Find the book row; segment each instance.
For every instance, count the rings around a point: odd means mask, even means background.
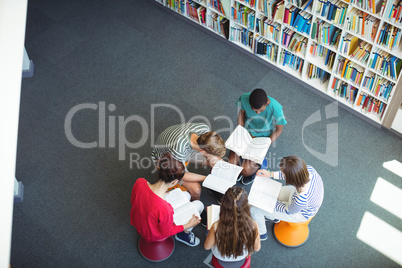
[[[330,72],[332,69],[335,61],[336,53],[329,49],[321,45],[314,42],[315,43],[311,44],[309,52],[312,57],[317,57],[324,58],[324,64],[328,69]]]
[[[302,73],[302,72],[304,61],[305,60],[300,57],[299,57],[288,51],[284,50],[281,51],[280,56],[279,63],[283,66],[289,67],[292,70],[300,74]]]
[[[364,93],[360,93],[356,105],[360,108],[362,112],[372,114],[377,114],[381,119],[383,115],[387,106],[385,103],[375,98],[374,97]]]
[[[255,40],[254,50],[253,52],[258,55],[261,55],[269,60],[276,63],[278,51],[278,46],[271,42],[260,36],[258,36]]]
[[[401,25],[402,21],[402,1],[400,0],[389,0],[387,1],[383,1],[383,2],[380,13],[381,16],[389,21],[399,25]]]
[[[360,85],[360,83],[363,77],[364,72],[364,68],[351,61],[348,59],[341,57],[339,57],[336,69],[336,73],[342,77],[340,78],[343,78],[351,82],[356,85]]]
[[[390,81],[375,74],[370,74],[372,75],[366,75],[363,80],[362,85],[363,88],[365,88],[372,93],[378,98],[387,102],[393,89],[395,85],[395,83],[391,82]]]
[[[360,35],[360,36],[369,40],[374,41],[380,22],[380,20],[360,10],[354,8],[349,14],[347,18],[346,29],[347,30],[356,34]]]
[[[358,94],[358,88],[354,87],[343,81],[339,79],[335,78],[334,78],[332,82],[331,88],[335,96],[346,99],[345,100],[345,101],[353,104],[355,102],[357,94]]]
[[[318,79],[322,85],[323,84],[326,83],[329,79],[330,78],[330,74],[329,73],[314,65],[310,63],[308,64],[308,68],[307,75],[308,79]]]
[[[369,28],[374,24],[378,27],[379,21],[376,17],[377,13],[375,0],[350,0],[350,3],[370,13],[368,14],[354,7],[347,15],[349,1],[335,0],[316,0],[315,11],[316,15],[324,18],[329,22],[342,28],[346,21],[348,30],[353,24],[353,20],[355,20],[355,28],[359,22],[359,28],[362,36],[367,37],[371,34],[362,32],[367,19]],[[282,20],[282,16],[285,4],[284,0],[235,0],[232,8],[238,9],[250,8],[244,12],[254,12],[257,10],[269,18],[276,20]],[[402,27],[402,0],[382,0],[381,10],[378,15],[388,21]],[[207,0],[209,6],[224,16],[228,17],[228,11],[224,7],[225,3],[229,5],[231,0]],[[311,12],[311,8],[313,5],[313,0],[289,0],[287,8],[290,5],[303,11]],[[184,10],[178,6],[184,6],[184,0],[166,0],[168,6],[184,15]],[[204,0],[192,0],[201,4]]]
[[[345,21],[347,9],[348,9],[348,5],[345,3],[339,0],[318,0],[316,7],[315,13],[320,16],[323,17],[330,22],[337,25],[343,26]]]
[[[312,15],[301,9],[291,5],[292,4],[288,4],[285,8],[284,14],[283,17],[283,23],[291,26],[295,28],[298,32],[302,33],[306,33],[308,35],[310,32],[312,17]]]

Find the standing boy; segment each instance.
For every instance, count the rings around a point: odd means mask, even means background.
[[[245,128],[254,137],[269,137],[272,143],[280,136],[283,130],[283,125],[288,124],[284,116],[282,107],[280,103],[271,97],[268,97],[266,93],[263,89],[257,88],[250,93],[246,93],[241,96],[235,104],[240,108],[237,123]],[[267,162],[265,158],[261,166],[252,160],[243,159],[241,166],[243,167],[240,178],[242,183],[245,185],[252,183],[254,179],[256,171],[260,168],[266,169],[267,165]],[[240,157],[232,151],[229,152],[229,162],[238,165],[240,162]]]

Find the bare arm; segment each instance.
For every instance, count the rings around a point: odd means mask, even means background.
[[[257,231],[257,238],[255,240],[254,247],[254,251],[257,252],[261,249],[260,233],[259,232],[258,224],[254,221],[254,224]]]
[[[257,176],[272,178],[276,179],[277,180],[285,180],[285,178],[284,177],[280,175],[280,171],[275,171],[277,172],[265,170],[263,169],[261,169],[256,172]]]
[[[198,174],[191,172],[185,172],[184,176],[183,176],[182,180],[188,182],[201,182],[205,180],[206,176]]]
[[[215,227],[216,221],[211,227],[211,229],[210,229],[207,237],[204,244],[204,248],[207,250],[211,249],[215,244]]]
[[[277,125],[275,131],[271,134],[270,139],[271,137],[271,142],[274,142],[281,134],[283,130],[283,125]]]
[[[193,149],[197,151],[201,151],[201,149],[198,145],[197,140],[199,136],[197,134],[193,133],[192,132],[190,139],[190,143]]]
[[[238,125],[244,126],[245,116],[245,112],[244,110],[240,110],[238,116],[237,121]]]

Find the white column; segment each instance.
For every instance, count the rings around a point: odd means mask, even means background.
[[[16,157],[18,126],[21,85],[21,75],[23,59],[24,43],[26,19],[27,7],[27,0],[2,0],[0,6],[0,89],[0,98],[3,102],[0,106],[0,124],[1,128],[0,135],[0,146],[1,150],[0,155],[0,267],[9,267],[10,261],[11,238],[12,230],[13,203],[15,180]]]
[[[401,103],[397,112],[393,121],[391,128],[397,131],[402,134],[402,103]]]

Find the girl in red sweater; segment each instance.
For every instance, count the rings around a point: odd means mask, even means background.
[[[170,154],[166,154],[159,162],[159,178],[158,182],[151,184],[143,178],[139,178],[136,182],[132,190],[131,201],[132,206],[130,216],[132,225],[134,225],[138,232],[146,241],[150,242],[163,240],[170,236],[175,235],[177,240],[191,246],[197,246],[201,241],[190,230],[201,222],[194,214],[192,219],[187,224],[178,226],[173,223],[173,208],[165,199],[165,195],[168,188],[172,187],[178,183],[184,175],[185,169],[183,164],[173,158]],[[201,212],[205,206],[199,201],[193,201],[197,209]]]

